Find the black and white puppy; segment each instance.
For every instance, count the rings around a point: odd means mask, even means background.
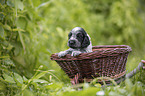
[[[66,55],[67,54],[71,54],[71,56],[76,56],[82,53],[87,53],[92,52],[92,46],[91,41],[89,36],[85,31],[84,29],[79,27],[74,27],[76,28],[72,29],[68,36],[69,38],[68,42],[68,46],[70,47],[68,50],[59,52],[58,55],[60,57],[62,57]]]

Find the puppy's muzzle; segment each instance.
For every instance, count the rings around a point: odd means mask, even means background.
[[[76,41],[74,40],[69,40],[68,43],[69,47],[74,48],[76,47]]]
[[[69,44],[72,45],[74,45],[76,43],[75,40],[69,40]]]

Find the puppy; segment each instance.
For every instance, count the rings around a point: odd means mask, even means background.
[[[91,41],[89,36],[85,31],[84,29],[79,27],[74,27],[76,28],[72,29],[68,36],[69,38],[68,42],[68,46],[70,47],[68,50],[59,52],[58,55],[60,57],[62,57],[66,55],[67,54],[71,54],[71,56],[76,56],[82,53],[87,53],[92,52],[92,46]]]

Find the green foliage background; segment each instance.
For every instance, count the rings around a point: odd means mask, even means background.
[[[83,27],[91,37],[92,43],[94,45],[128,45],[132,47],[133,51],[130,55],[128,59],[127,68],[127,72],[129,72],[136,67],[140,60],[145,59],[145,43],[144,45],[145,37],[145,6],[144,8],[145,0],[0,0],[0,94],[4,96],[7,95],[9,96],[14,95],[32,95],[36,96],[59,95],[64,95],[69,96],[68,94],[94,94],[98,91],[103,89],[99,87],[92,87],[84,83],[84,87],[83,91],[77,91],[70,87],[69,78],[65,74],[55,62],[50,60],[50,55],[67,49],[67,35],[71,29],[77,26]],[[144,83],[145,83],[143,75],[144,73],[143,71],[141,74],[130,80],[128,80],[122,85],[111,87],[106,88],[104,92],[108,95],[116,94],[123,95],[129,95],[144,94],[145,87]],[[128,88],[132,85],[132,89]]]

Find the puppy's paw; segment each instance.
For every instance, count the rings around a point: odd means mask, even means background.
[[[79,51],[73,51],[71,55],[72,56],[77,56],[82,53]]]
[[[62,51],[58,53],[58,57],[62,57],[66,55],[68,53],[64,51]]]

